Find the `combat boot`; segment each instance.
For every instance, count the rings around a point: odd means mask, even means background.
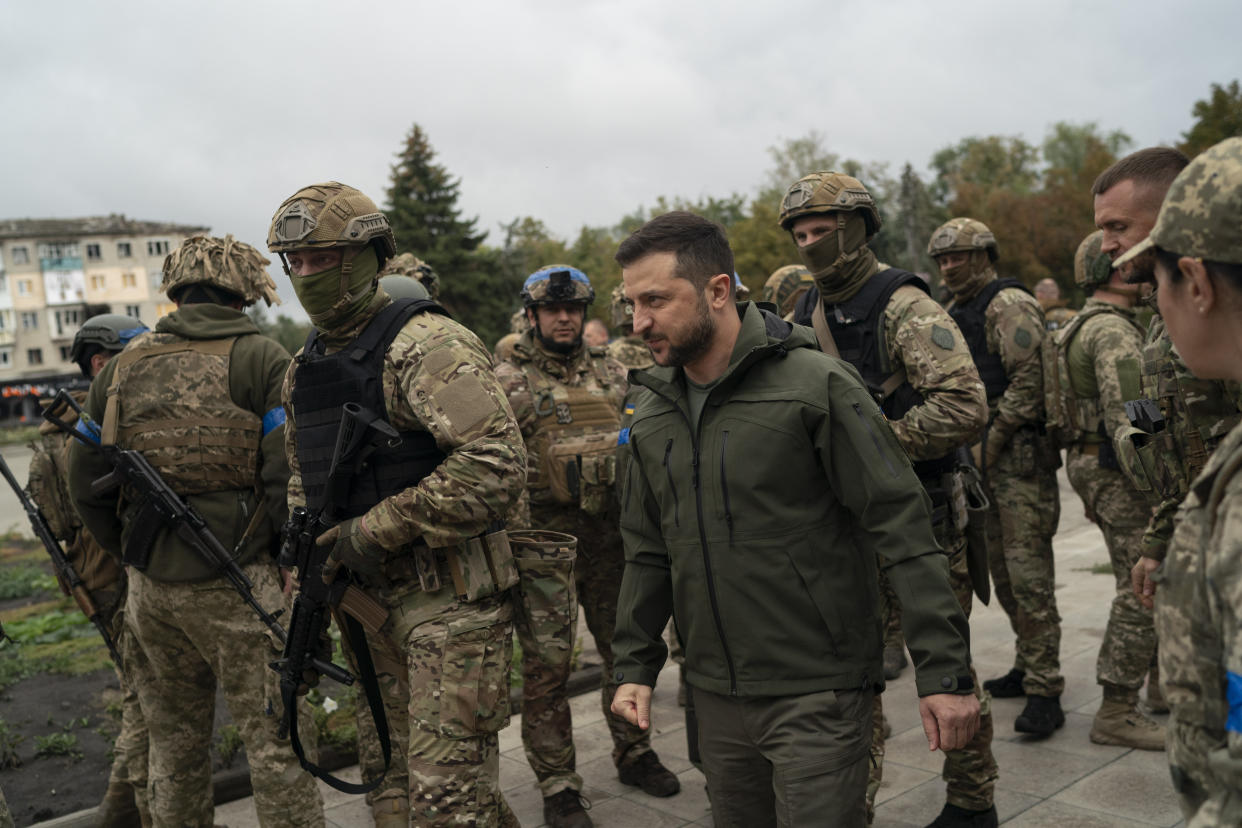
[[[99,821],[98,825],[104,828],[141,828],[142,820],[135,798],[133,786],[129,782],[111,781],[98,808]]]
[[[375,828],[407,828],[409,821],[409,809],[408,800],[403,797],[393,797],[377,800],[372,803],[373,820]]]
[[[1166,728],[1148,718],[1139,711],[1133,701],[1106,698],[1095,716],[1089,737],[1092,742],[1099,744],[1118,745],[1146,750],[1165,751]]]
[[[890,681],[897,679],[908,664],[904,647],[899,645],[897,646],[885,646],[883,653],[883,673],[885,680]]]
[[[593,822],[586,813],[591,803],[576,790],[568,788],[544,799],[543,809],[545,822],[549,828],[593,828]]]
[[[1064,725],[1065,718],[1058,696],[1047,697],[1031,695],[1027,697],[1027,703],[1021,714],[1016,718],[1014,727],[1017,732],[1043,736],[1048,736]]]
[[[1014,698],[1026,695],[1022,684],[1025,675],[1025,671],[1014,668],[1001,677],[984,681],[983,688],[995,698]]]
[[[998,824],[998,815],[994,805],[982,811],[968,810],[947,802],[938,817],[926,828],[996,828]]]
[[[638,787],[650,796],[659,797],[669,797],[680,791],[680,783],[676,776],[663,765],[652,750],[642,754],[636,759],[618,767],[619,780],[626,785]]]

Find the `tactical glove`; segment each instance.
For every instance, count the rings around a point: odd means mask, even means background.
[[[352,518],[327,530],[316,539],[316,546],[332,546],[328,559],[322,568],[324,583],[333,583],[338,569],[342,566],[364,577],[375,578],[382,577],[386,551],[365,527],[365,516]]]

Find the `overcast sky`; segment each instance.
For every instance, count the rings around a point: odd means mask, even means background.
[[[524,214],[543,219],[557,235],[572,238],[582,224],[607,225],[659,196],[753,194],[771,163],[766,148],[817,129],[840,156],[925,169],[935,150],[974,134],[1020,135],[1037,144],[1055,121],[1097,121],[1103,130],[1122,129],[1140,146],[1176,141],[1191,123],[1190,108],[1210,87],[1242,76],[1237,40],[1242,21],[1240,2],[915,2],[646,2],[298,2],[0,2],[0,218],[73,217],[119,212],[135,218],[205,224],[265,249],[267,225],[278,203],[305,184],[336,178],[382,201],[394,155],[412,123],[422,124],[445,166],[462,180],[462,208],[499,242],[498,224]],[[288,309],[293,297],[283,274],[278,280]]]

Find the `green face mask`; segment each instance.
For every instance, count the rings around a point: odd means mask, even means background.
[[[313,323],[319,330],[331,330],[348,321],[367,306],[375,291],[375,282],[378,271],[378,259],[373,247],[368,246],[354,257],[343,294],[341,289],[342,265],[305,277],[292,276],[291,280],[297,297]]]
[[[856,213],[842,213],[839,220],[844,223],[841,228],[828,234],[809,245],[800,249],[799,254],[805,266],[810,270],[824,301],[834,304],[853,295],[871,274],[874,261],[874,256],[866,245],[866,227],[864,218]]]

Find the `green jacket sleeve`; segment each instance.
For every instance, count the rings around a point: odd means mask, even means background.
[[[69,475],[70,496],[84,525],[105,550],[119,556],[122,549],[121,537],[122,525],[117,513],[119,489],[96,496],[91,490],[91,482],[111,472],[111,466],[99,452],[86,448],[76,438],[70,450]],[[83,409],[94,424],[102,422],[107,388],[111,383],[116,364],[110,361],[93,381]]]
[[[657,675],[668,657],[662,634],[672,613],[672,587],[669,557],[661,536],[658,507],[647,484],[645,474],[635,452],[630,451],[622,498],[621,532],[625,549],[626,561],[619,595],[616,627],[612,644],[615,656],[615,682],[620,683],[636,683],[655,687]]]
[[[816,434],[816,443],[832,487],[846,508],[856,517],[860,553],[877,555],[899,597],[902,608],[902,624],[917,673],[916,685],[919,696],[948,692],[970,692],[959,687],[969,676],[969,626],[950,586],[947,560],[934,538],[929,500],[882,412],[858,380],[852,383],[842,373],[829,374],[831,411],[825,427]]]
[[[290,470],[285,447],[284,409],[281,398],[282,382],[291,360],[285,349],[273,340],[259,335],[238,339],[230,363],[230,396],[235,404],[254,413],[263,420],[263,434],[260,444],[259,478],[263,493],[263,506],[272,536],[277,536],[288,516],[287,493]],[[260,538],[265,533],[256,533]]]

